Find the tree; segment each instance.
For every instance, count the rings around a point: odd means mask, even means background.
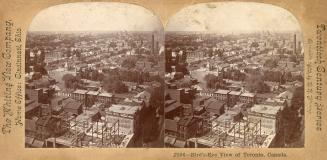
[[[264,84],[263,76],[259,75],[251,75],[247,77],[245,81],[246,81],[247,87],[250,91],[250,92],[265,93],[270,91],[270,90],[269,86],[265,83]]]
[[[283,124],[285,131],[285,139],[286,143],[291,143],[296,141],[299,139],[302,131],[301,130],[301,119],[298,115],[298,113],[304,114],[304,87],[303,86],[296,88],[293,94],[292,101],[291,99],[292,105],[291,107],[286,107],[282,112],[282,118]]]
[[[128,87],[120,80],[116,77],[112,77],[106,76],[103,81],[103,86],[106,91],[111,92],[120,93],[124,93],[128,92]]]
[[[151,94],[150,96],[149,103],[151,107],[158,108],[163,108],[164,104],[164,89],[163,85],[160,85],[160,87],[157,87],[152,89],[150,94]]]
[[[121,65],[124,67],[129,68],[129,69],[132,68],[136,66],[136,63],[137,59],[132,57],[126,57],[123,61]]]
[[[290,60],[292,62],[298,63],[296,55],[292,54],[294,55],[291,55]]]
[[[225,86],[226,85],[224,80],[220,77],[216,76],[212,74],[207,74],[204,78],[204,79],[206,82],[206,86],[209,88],[215,89],[224,88]]]
[[[256,47],[260,47],[259,46],[258,42],[252,42],[251,45],[251,47],[258,48]]]
[[[77,89],[77,88],[81,88],[82,85],[81,84],[82,82],[80,77],[79,76],[75,76],[71,74],[65,74],[62,78],[63,82],[64,80],[65,86],[66,88]]]
[[[46,69],[45,68],[46,63],[45,65],[45,63],[41,63],[39,64],[35,64],[33,67],[34,71],[37,72],[41,73],[43,75],[47,75],[48,74]]]
[[[302,85],[301,87],[297,87],[294,92],[293,95],[291,102],[292,102],[292,108],[296,109],[303,108],[304,106],[304,88]]]
[[[267,59],[264,64],[264,67],[273,68],[277,67],[278,65],[278,63],[276,59]]]

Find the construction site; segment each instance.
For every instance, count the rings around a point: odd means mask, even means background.
[[[134,135],[132,131],[127,131],[123,126],[122,128],[123,117],[117,117],[113,118],[108,116],[99,118],[95,122],[94,118],[95,114],[89,110],[87,110],[80,115],[76,117],[65,114],[60,115],[62,122],[61,126],[65,133],[58,137],[54,136],[46,139],[45,142],[45,146],[51,148],[72,148],[79,147],[77,148],[86,147],[109,148],[113,147],[118,148],[124,148],[129,146],[132,141]]]
[[[212,148],[268,148],[272,142],[276,134],[265,134],[265,129],[262,127],[261,120],[255,120],[257,121],[249,120],[243,120],[243,119],[237,122],[227,121],[222,122],[211,120],[211,123],[208,123],[210,130],[208,133],[200,137],[192,138],[187,140],[188,147],[201,148],[207,148],[205,147]]]

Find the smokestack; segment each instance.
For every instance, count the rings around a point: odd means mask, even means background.
[[[296,46],[297,48],[296,44],[297,46],[296,41],[297,43],[296,38],[296,34],[294,34],[294,54],[296,54]]]
[[[152,54],[156,53],[155,52],[155,47],[154,38],[154,34],[152,34]]]

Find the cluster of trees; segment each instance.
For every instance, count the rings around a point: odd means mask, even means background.
[[[163,79],[158,76],[160,75],[151,76],[149,72],[143,72],[136,70],[117,69],[112,70],[106,70],[104,71],[105,75],[108,75],[118,77],[118,79],[125,81],[132,82],[140,83],[141,84],[144,82],[156,81],[160,81],[160,79]]]
[[[214,89],[225,88],[226,86],[226,82],[220,77],[216,76],[212,74],[207,74],[204,78],[204,79],[206,82],[207,89],[208,88]]]
[[[43,75],[47,75],[48,73],[46,69],[45,68],[46,64],[44,63],[37,63],[39,64],[35,64],[33,67],[34,72],[38,72]]]
[[[280,71],[264,71],[263,74],[264,80],[267,81],[280,82],[281,84],[285,84],[287,82],[291,82],[297,80],[303,82],[303,76],[300,75],[294,76],[290,73],[292,72],[287,72],[283,73]]]
[[[151,93],[149,101],[149,105],[153,108],[157,109],[160,115],[163,115],[164,107],[164,86],[165,85],[161,84],[160,87],[157,87],[151,90]],[[164,81],[160,82],[162,83]]]
[[[107,76],[109,75],[105,76],[104,81],[103,79],[104,84],[103,82],[103,87],[107,92],[120,93],[124,93],[128,92],[128,87],[116,76]]]
[[[100,74],[97,70],[89,69],[90,68],[84,70],[84,71],[82,70],[81,69],[77,75],[83,79],[86,79],[96,81],[102,81],[104,77],[104,76],[101,72]]]
[[[65,74],[62,78],[62,79],[64,82],[66,88],[74,89],[74,90],[78,88],[83,88],[83,84],[82,86],[83,83],[81,79],[81,77],[72,75],[73,74]]]
[[[278,62],[277,59],[267,59],[264,64],[264,67],[273,68],[277,67],[278,66]]]
[[[259,47],[259,46],[258,42],[252,42],[250,46],[251,47],[255,48]]]
[[[247,85],[247,89],[251,92],[262,93],[266,93],[270,91],[270,87],[265,83],[264,82],[263,76],[259,75],[250,75],[249,77],[248,75],[245,81]]]
[[[304,115],[304,87],[302,86],[297,88],[296,88],[293,94],[293,97],[291,101],[292,105],[290,107],[286,107],[283,111],[282,114],[282,118],[285,136],[285,140],[286,144],[290,144],[294,142],[299,141],[301,135],[303,131],[301,125],[301,117],[298,115]],[[297,146],[300,147],[302,146]]]
[[[291,77],[290,76],[292,77],[291,73],[289,72],[288,71],[287,75],[283,73],[280,71],[264,71],[263,73],[263,77],[265,81],[280,82],[281,84],[285,84],[287,78]]]
[[[164,80],[158,75],[154,76],[149,76],[151,75],[147,72],[141,72],[133,70],[122,70],[116,69],[118,70],[107,70],[105,74],[102,83],[103,81],[103,86],[106,91],[110,92],[123,93],[128,92],[128,88],[123,82],[123,81],[136,82],[141,84],[144,82],[156,81],[160,82]]]
[[[125,58],[122,62],[121,66],[129,69],[134,68],[136,66],[137,58],[133,56],[134,57],[131,56],[129,56]]]
[[[229,79],[237,81],[244,81],[246,77],[246,74],[245,73],[241,73],[241,71],[239,70],[231,70],[227,72],[224,72],[223,70],[223,75],[222,73],[224,79]]]

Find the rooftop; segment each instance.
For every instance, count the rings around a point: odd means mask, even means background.
[[[231,91],[227,90],[219,89],[214,93],[219,94],[227,94]]]
[[[32,102],[32,103],[27,104],[25,107],[25,112],[28,112],[33,110],[38,107],[40,107],[40,103],[33,101]]]
[[[182,107],[182,104],[180,102],[174,101],[175,102],[168,104],[170,105],[166,105],[164,110],[166,114],[167,113],[170,112],[180,107]]]
[[[88,91],[87,94],[90,95],[98,95],[100,93],[97,91]]]
[[[254,97],[256,95],[253,93],[245,92],[247,93],[242,93],[241,96],[248,97]]]
[[[281,110],[283,106],[277,106],[267,105],[259,104],[255,104],[251,109],[250,107],[250,112],[252,112],[266,114],[276,115],[279,111],[280,110]]]
[[[165,126],[165,130],[168,130],[172,131],[177,132],[177,122],[179,121],[169,119],[165,119],[165,124],[164,122]]]
[[[232,95],[240,95],[242,93],[239,91],[230,91],[229,94]]]
[[[110,108],[109,106],[109,111],[116,113],[126,114],[133,115],[138,111],[139,107],[135,106],[131,106],[118,104],[113,104]]]
[[[99,96],[110,97],[114,96],[113,95],[112,93],[102,92],[104,93],[100,93]]]
[[[82,90],[78,89],[76,90],[72,93],[81,94],[85,94],[89,91],[85,90]]]

